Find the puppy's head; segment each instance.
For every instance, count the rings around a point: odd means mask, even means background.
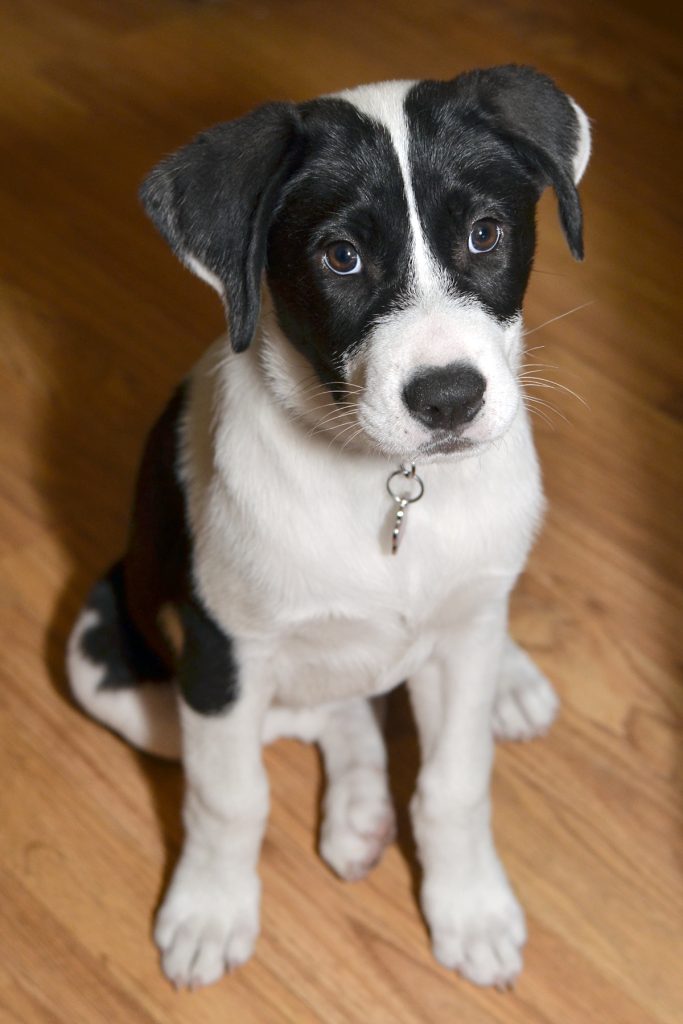
[[[277,322],[265,332],[280,383],[280,398],[294,411],[313,418],[333,434],[397,457],[413,459],[476,451],[506,433],[521,401],[516,378],[521,348],[521,307],[535,248],[534,206],[546,185],[555,188],[563,230],[574,257],[582,259],[582,219],[576,187],[589,157],[590,137],[587,116],[546,77],[528,68],[511,66],[467,73],[447,82],[392,82],[369,86],[298,105],[270,104],[239,120],[211,128],[156,168],[142,186],[142,200],[149,214],[181,259],[220,293],[226,305],[232,345],[239,352],[249,345],[257,329],[264,270]],[[335,419],[295,365],[303,356],[341,411]]]

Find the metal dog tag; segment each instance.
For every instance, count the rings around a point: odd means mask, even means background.
[[[387,481],[387,490],[397,505],[392,533],[392,541],[391,550],[393,555],[397,554],[405,529],[406,516],[408,505],[420,500],[424,493],[424,485],[421,479],[416,473],[416,465],[412,462],[409,466],[405,465],[390,475]],[[417,493],[413,487],[406,493],[398,494],[392,488],[392,482],[396,477],[401,477],[412,484],[417,485]]]
[[[405,497],[398,500],[398,508],[396,512],[394,527],[392,533],[392,554],[397,554],[402,536],[402,529],[405,523],[405,513],[408,505],[408,501]]]

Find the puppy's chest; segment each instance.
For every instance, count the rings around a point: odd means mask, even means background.
[[[499,552],[493,553],[486,541],[471,530],[465,539],[456,515],[442,521],[428,508],[411,508],[404,524],[405,534],[397,555],[389,554],[393,513],[389,504],[378,528],[364,538],[357,525],[339,519],[329,537],[328,558],[317,557],[309,563],[299,585],[291,590],[287,607],[281,613],[272,659],[279,698],[285,704],[302,705],[386,692],[419,669],[428,658],[436,640],[453,628],[458,617],[494,590],[508,586],[516,571],[504,565]]]
[[[541,501],[534,458],[523,468],[524,486],[513,486],[505,466],[494,475],[485,467],[428,468],[423,499],[408,508],[399,553],[391,555],[391,535],[396,507],[386,489],[386,473],[341,476],[341,470],[298,478],[291,469],[285,476],[288,485],[273,489],[277,477],[273,469],[267,497],[252,501],[246,516],[226,487],[202,505],[195,570],[210,611],[240,646],[240,661],[265,662],[282,704],[305,705],[386,691],[413,673],[427,660],[436,640],[452,631],[459,616],[510,589],[524,562]]]

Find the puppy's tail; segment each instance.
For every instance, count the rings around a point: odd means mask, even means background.
[[[70,635],[67,651],[66,667],[72,693],[77,703],[94,718],[118,733],[134,746],[144,751],[170,759],[180,758],[181,744],[176,689],[168,667],[146,641],[132,619],[126,602],[123,563],[119,561],[92,589]]]

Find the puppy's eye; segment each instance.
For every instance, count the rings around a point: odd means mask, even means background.
[[[468,241],[468,247],[470,252],[474,254],[488,253],[494,249],[498,244],[503,234],[501,225],[493,219],[486,218],[476,221],[472,227]]]
[[[341,240],[334,243],[327,248],[323,256],[323,264],[330,270],[339,275],[347,275],[359,273],[362,267],[361,259],[356,249],[350,242]]]

